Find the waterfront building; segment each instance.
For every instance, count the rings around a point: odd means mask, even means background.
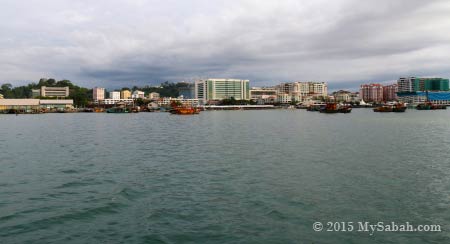
[[[46,109],[60,109],[73,108],[73,100],[69,99],[55,100],[57,99],[47,99],[49,100],[43,99],[44,100],[36,99],[0,99],[0,113],[4,113],[10,110],[16,110],[27,113],[39,112],[41,108]]]
[[[121,99],[120,96],[120,92],[118,91],[111,91],[113,92],[109,92],[109,99],[115,100],[119,100]]]
[[[53,99],[45,100],[39,100],[40,108],[47,109],[57,109],[55,110],[64,109],[73,109],[74,107],[73,108],[74,103],[72,99],[61,99],[63,100],[58,99],[58,100]]]
[[[366,102],[373,102],[378,103],[383,101],[383,86],[379,84],[376,84],[372,83],[370,84],[364,84],[360,86],[360,98]]]
[[[319,96],[326,97],[328,94],[328,90],[327,83],[323,82],[308,82],[309,90],[309,95],[312,96],[321,97]]]
[[[290,103],[293,101],[291,95],[286,93],[281,93],[277,94],[277,102],[285,104]],[[297,101],[296,99],[295,101]]]
[[[39,89],[33,89],[32,92],[32,97],[36,98],[37,97],[68,97],[69,95],[69,87],[49,87],[43,86]]]
[[[333,97],[336,102],[351,102],[352,100],[351,94],[353,94],[350,91],[340,90],[332,93]]]
[[[397,91],[398,100],[405,103],[422,103],[427,101],[427,94],[430,102],[437,104],[450,104],[449,80],[441,78],[424,78],[408,77],[406,78],[399,78],[397,82],[398,86],[398,93]]]
[[[401,93],[406,93],[422,91],[449,91],[449,79],[437,78],[423,78],[409,77],[405,78],[401,77],[403,78],[399,78],[397,82],[398,86],[398,92]]]
[[[350,102],[357,103],[363,102],[360,97],[360,93],[358,92],[354,92],[350,93]]]
[[[166,106],[171,105],[172,102],[179,102],[184,105],[187,106],[191,106],[195,107],[199,106],[199,99],[185,99],[181,96],[177,98],[167,97],[160,98],[157,102],[158,105],[161,106]]]
[[[39,99],[0,99],[0,112],[3,113],[7,112],[12,109],[27,112],[38,112],[39,110]]]
[[[277,91],[277,96],[278,102],[283,103],[289,103],[293,101],[304,101],[314,99],[325,99],[328,95],[328,88],[327,83],[323,82],[289,82],[285,83],[281,83],[275,87]],[[287,97],[290,96],[290,98]]]
[[[132,95],[132,99],[137,99],[142,98],[140,99],[145,99],[145,93],[142,91],[137,90],[133,92]]]
[[[250,95],[249,80],[229,79],[208,79],[204,80],[199,80],[195,81],[195,99],[200,100],[203,104],[211,100],[220,100],[233,98],[237,100],[250,100]]]
[[[271,104],[276,102],[277,100],[277,91],[275,88],[271,87],[264,87],[260,88],[258,87],[254,87],[250,89],[250,98],[251,100],[256,102],[259,104]]]
[[[148,97],[150,100],[159,100],[160,98],[160,94],[156,92],[151,92]]]
[[[120,99],[130,99],[132,98],[132,94],[131,91],[127,90],[122,90],[120,93]]]
[[[101,104],[110,105],[114,105],[119,103],[132,104],[134,103],[134,100],[132,99],[123,99],[117,98],[119,99],[114,99],[108,98],[110,99],[105,99],[102,101],[100,101]]]
[[[389,85],[383,86],[383,100],[386,101],[397,101],[398,99],[397,95],[398,89],[398,85],[396,84],[391,84],[393,85]]]
[[[0,94],[0,99],[4,99],[4,98],[3,94]]]
[[[402,93],[398,93],[398,100],[404,103],[408,103],[413,104],[423,103],[427,101],[427,95],[428,97],[428,101],[435,104],[448,105],[450,105],[450,92],[448,91],[434,91],[426,92],[421,91],[417,92],[413,92],[409,93],[404,92]]]
[[[98,102],[105,99],[105,88],[96,87],[94,88],[93,89],[93,98],[94,102]]]

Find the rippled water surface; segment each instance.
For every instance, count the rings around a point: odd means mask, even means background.
[[[378,114],[366,109],[356,109],[350,114],[329,115],[296,110],[256,111],[218,111],[204,112],[197,116],[176,116],[165,113],[114,114],[56,114],[0,116],[0,243],[450,243],[450,111],[408,111],[403,114]],[[372,236],[365,232],[314,232],[311,225],[318,221],[325,223],[331,221],[409,222],[413,224],[440,224],[443,232],[433,233],[376,233]]]

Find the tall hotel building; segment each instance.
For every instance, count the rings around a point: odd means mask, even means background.
[[[195,94],[195,98],[204,103],[211,100],[219,100],[233,98],[237,100],[250,100],[250,93],[249,80],[229,79],[207,79],[205,80],[201,80],[195,81],[195,88],[194,92]]]
[[[96,102],[101,101],[105,99],[105,88],[102,88],[97,87],[93,88],[93,100]]]
[[[368,102],[382,102],[383,100],[383,86],[380,84],[365,84],[360,86],[360,97],[363,101]]]

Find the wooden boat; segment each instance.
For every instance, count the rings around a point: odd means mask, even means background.
[[[113,107],[106,110],[107,113],[128,113],[131,112],[127,109],[129,108],[124,107]]]
[[[375,113],[376,112],[405,112],[407,108],[403,103],[399,103],[395,104],[389,104],[383,105],[379,107],[373,109]]]
[[[200,112],[200,110],[201,109],[190,106],[181,106],[173,102],[172,101],[171,107],[172,105],[172,109],[169,111],[171,114],[184,115],[188,115],[199,114]]]
[[[350,113],[352,109],[351,106],[347,105],[340,105],[336,103],[327,103],[325,107],[323,108],[321,108],[320,113]]]
[[[417,110],[439,110],[443,109],[443,110],[447,109],[446,105],[442,105],[434,104],[430,102],[427,102],[419,104],[416,107]]]

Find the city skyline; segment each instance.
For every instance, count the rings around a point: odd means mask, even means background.
[[[448,29],[450,22],[446,15],[450,9],[450,4],[445,1],[373,1],[361,3],[357,1],[289,1],[277,2],[243,1],[223,2],[191,1],[182,3],[175,1],[98,1],[94,3],[86,1],[49,1],[31,2],[6,0],[4,4],[5,11],[0,31],[5,38],[0,43],[0,82],[19,85],[45,77],[54,77],[59,80],[68,79],[86,87],[100,86],[110,88],[125,86],[156,85],[167,80],[172,82],[189,81],[204,78],[226,78],[249,79],[253,86],[269,86],[286,81],[323,81],[328,83],[330,90],[349,89],[357,90],[360,84],[372,82],[377,83],[393,82],[399,77],[449,77],[450,50]]]

